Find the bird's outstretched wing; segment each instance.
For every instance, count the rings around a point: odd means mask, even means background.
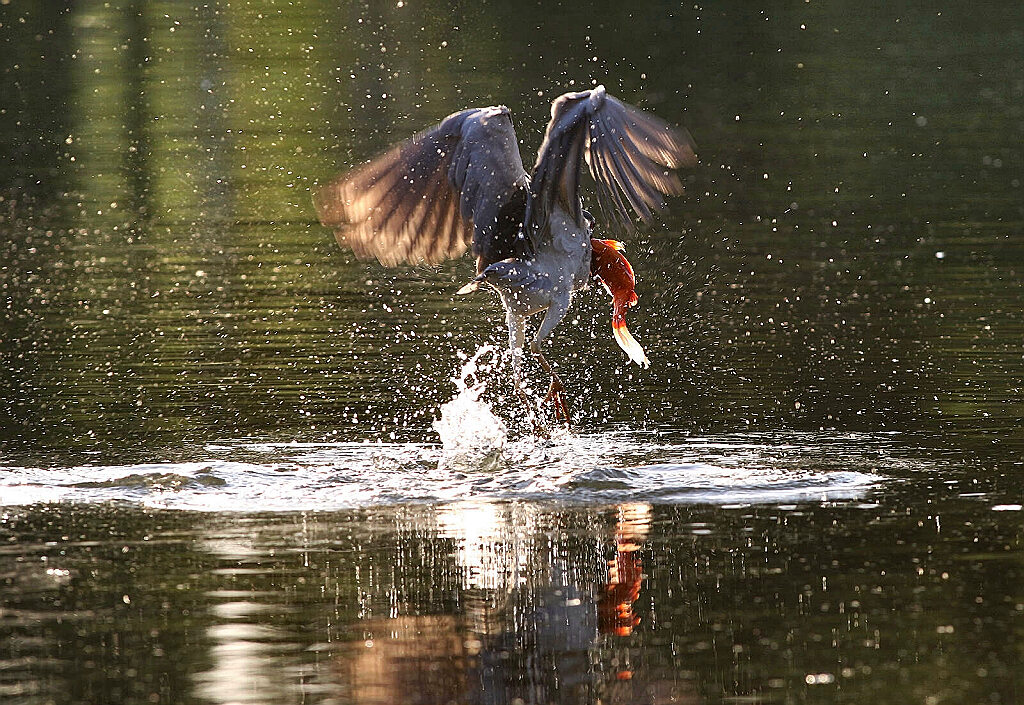
[[[608,95],[603,85],[590,90],[563,94],[553,102],[544,141],[539,151],[530,186],[530,199],[526,221],[532,239],[545,236],[546,219],[557,202],[583,226],[583,218],[579,196],[580,173],[584,159],[598,187],[598,196],[625,225],[632,220],[630,210],[645,221],[650,219],[653,211],[663,206],[663,195],[678,195],[682,190],[681,182],[672,169],[696,165],[695,146],[689,134]]]
[[[488,257],[492,250],[508,249],[523,218],[527,180],[508,110],[505,106],[465,110],[451,115],[435,127],[418,134],[366,164],[341,175],[315,193],[314,202],[321,224],[333,228],[338,242],[362,258],[376,257],[384,265],[422,261],[434,263],[463,254],[472,240],[474,253]]]

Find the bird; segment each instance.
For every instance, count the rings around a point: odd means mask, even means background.
[[[485,285],[499,294],[506,314],[515,391],[528,403],[521,376],[526,346],[527,318],[543,312],[528,349],[551,379],[542,404],[553,403],[555,418],[570,421],[562,381],[540,348],[568,311],[573,294],[596,278],[613,296],[612,334],[631,361],[646,367],[650,361],[625,324],[625,311],[637,302],[634,273],[618,241],[596,237],[596,221],[581,199],[581,177],[587,170],[596,184],[597,202],[614,226],[629,231],[638,219],[651,222],[654,213],[665,206],[665,196],[678,196],[684,190],[676,170],[697,165],[696,147],[689,133],[618,99],[599,84],[591,89],[566,93],[553,100],[550,119],[532,171],[525,171],[509,108],[502,105],[461,110],[314,190],[313,201],[321,225],[333,229],[337,242],[361,259],[376,259],[387,267],[411,262],[433,264],[463,255],[470,248],[476,260],[476,276],[456,293],[466,295]]]

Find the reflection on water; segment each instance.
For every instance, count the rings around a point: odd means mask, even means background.
[[[639,504],[616,508],[614,529],[605,534],[598,529],[598,550],[570,556],[552,550],[535,536],[537,517],[520,508],[475,503],[445,506],[438,515],[439,535],[452,538],[457,547],[457,566],[464,576],[464,611],[460,618],[405,615],[368,618],[360,623],[364,638],[342,652],[343,676],[351,686],[352,702],[369,704],[439,702],[492,703],[545,702],[673,703],[671,683],[648,680],[650,673],[634,673],[627,644],[620,644],[615,637],[628,637],[641,619],[631,609],[640,592],[642,569],[638,543],[647,535],[650,506]],[[614,556],[601,571],[599,550],[606,546],[614,551]],[[397,612],[406,612],[409,605],[397,605]]]
[[[669,703],[674,695],[692,692],[693,685],[650,672],[631,657],[628,639],[642,619],[632,609],[642,590],[642,546],[650,528],[651,506],[638,503],[584,515],[568,541],[550,535],[552,516],[531,506],[469,502],[397,517],[399,539],[417,537],[418,554],[409,555],[386,534],[369,542],[367,562],[334,569],[348,563],[345,547],[316,534],[319,522],[304,522],[302,533],[286,543],[300,553],[303,566],[322,573],[319,597],[311,604],[297,604],[284,592],[218,589],[207,594],[211,624],[204,630],[211,666],[196,676],[196,694],[213,702],[281,703],[303,699],[373,704],[562,702]],[[248,522],[236,530],[224,530],[197,546],[218,560],[211,572],[223,580],[248,584],[285,579],[289,573],[253,532]],[[302,635],[329,625],[291,625],[297,609],[314,616],[344,606],[345,615],[332,618],[327,634]],[[417,570],[430,570],[435,580],[421,587]],[[388,543],[403,553],[387,560]],[[384,543],[385,558],[378,562],[376,552]],[[299,647],[317,637],[327,640]]]
[[[282,620],[295,609],[287,604],[286,597],[272,590],[222,589],[210,590],[205,596],[211,621],[202,631],[207,651],[208,667],[194,674],[195,694],[205,700],[221,703],[278,703],[297,702],[303,693],[302,682],[316,671],[302,659],[301,631]],[[247,522],[237,529],[223,528],[214,535],[201,540],[196,548],[217,560],[210,572],[230,587],[236,580],[249,581],[272,579],[277,571],[264,568],[272,557],[247,530],[252,524]]]
[[[648,532],[651,507],[644,503],[619,506],[615,534],[615,556],[609,563],[608,581],[599,600],[599,613],[602,632],[625,636],[630,635],[641,619],[633,610],[633,605],[639,595],[643,574],[643,567],[640,552],[641,544]]]
[[[965,489],[934,491],[928,513],[859,501],[737,507],[632,503],[605,506],[549,507],[537,503],[471,500],[442,504],[283,514],[196,513],[101,505],[65,505],[7,510],[0,522],[0,633],[8,650],[1,658],[0,689],[26,703],[118,702],[307,703],[645,703],[804,700],[991,702],[1012,702],[1020,681],[1017,629],[1024,607],[1020,592],[1019,514]]]

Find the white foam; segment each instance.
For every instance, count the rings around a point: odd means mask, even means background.
[[[455,397],[441,407],[441,417],[432,424],[442,442],[442,454],[438,468],[492,469],[497,466],[508,439],[508,430],[505,424],[481,398],[486,388],[486,382],[481,375],[492,370],[500,356],[495,346],[483,345],[464,363],[458,375],[452,378],[457,390]],[[485,365],[481,359],[489,359]]]
[[[484,502],[493,500],[548,501],[612,504],[627,502],[740,505],[771,504],[793,506],[808,502],[869,501],[891,472],[903,475],[930,465],[930,460],[908,458],[885,437],[866,435],[848,438],[821,434],[744,434],[706,438],[657,438],[649,432],[606,430],[588,434],[560,430],[547,437],[508,438],[503,425],[479,395],[485,390],[473,376],[482,356],[466,366],[458,378],[456,398],[447,403],[437,426],[445,444],[409,443],[223,441],[217,446],[217,457],[187,462],[51,467],[0,466],[0,507],[53,502],[122,502],[166,509],[237,512],[330,510],[408,503]],[[991,508],[997,511],[1020,511],[1019,505],[1001,504]]]

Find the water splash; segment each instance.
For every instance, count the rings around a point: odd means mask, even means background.
[[[284,442],[223,441],[197,449],[195,461],[105,465],[32,467],[0,464],[0,507],[49,502],[118,502],[164,509],[241,512],[326,510],[399,504],[504,500],[607,504],[642,502],[657,504],[719,504],[723,506],[864,501],[890,477],[933,476],[949,470],[929,452],[920,452],[887,435],[811,433],[742,434],[702,437],[646,431],[604,429],[596,433],[564,433],[507,440],[496,423],[481,424],[491,412],[473,391],[472,376],[460,377],[462,402],[473,412],[467,421],[458,422],[452,412],[447,413],[449,449],[434,443]]]
[[[496,468],[500,462],[508,437],[508,430],[505,424],[481,398],[486,388],[486,381],[481,378],[483,373],[490,372],[500,359],[500,352],[492,345],[483,345],[464,363],[459,374],[452,378],[457,390],[456,396],[441,407],[441,417],[432,424],[442,442],[442,454],[438,469],[479,469],[490,470]],[[490,356],[487,363],[480,362]]]

